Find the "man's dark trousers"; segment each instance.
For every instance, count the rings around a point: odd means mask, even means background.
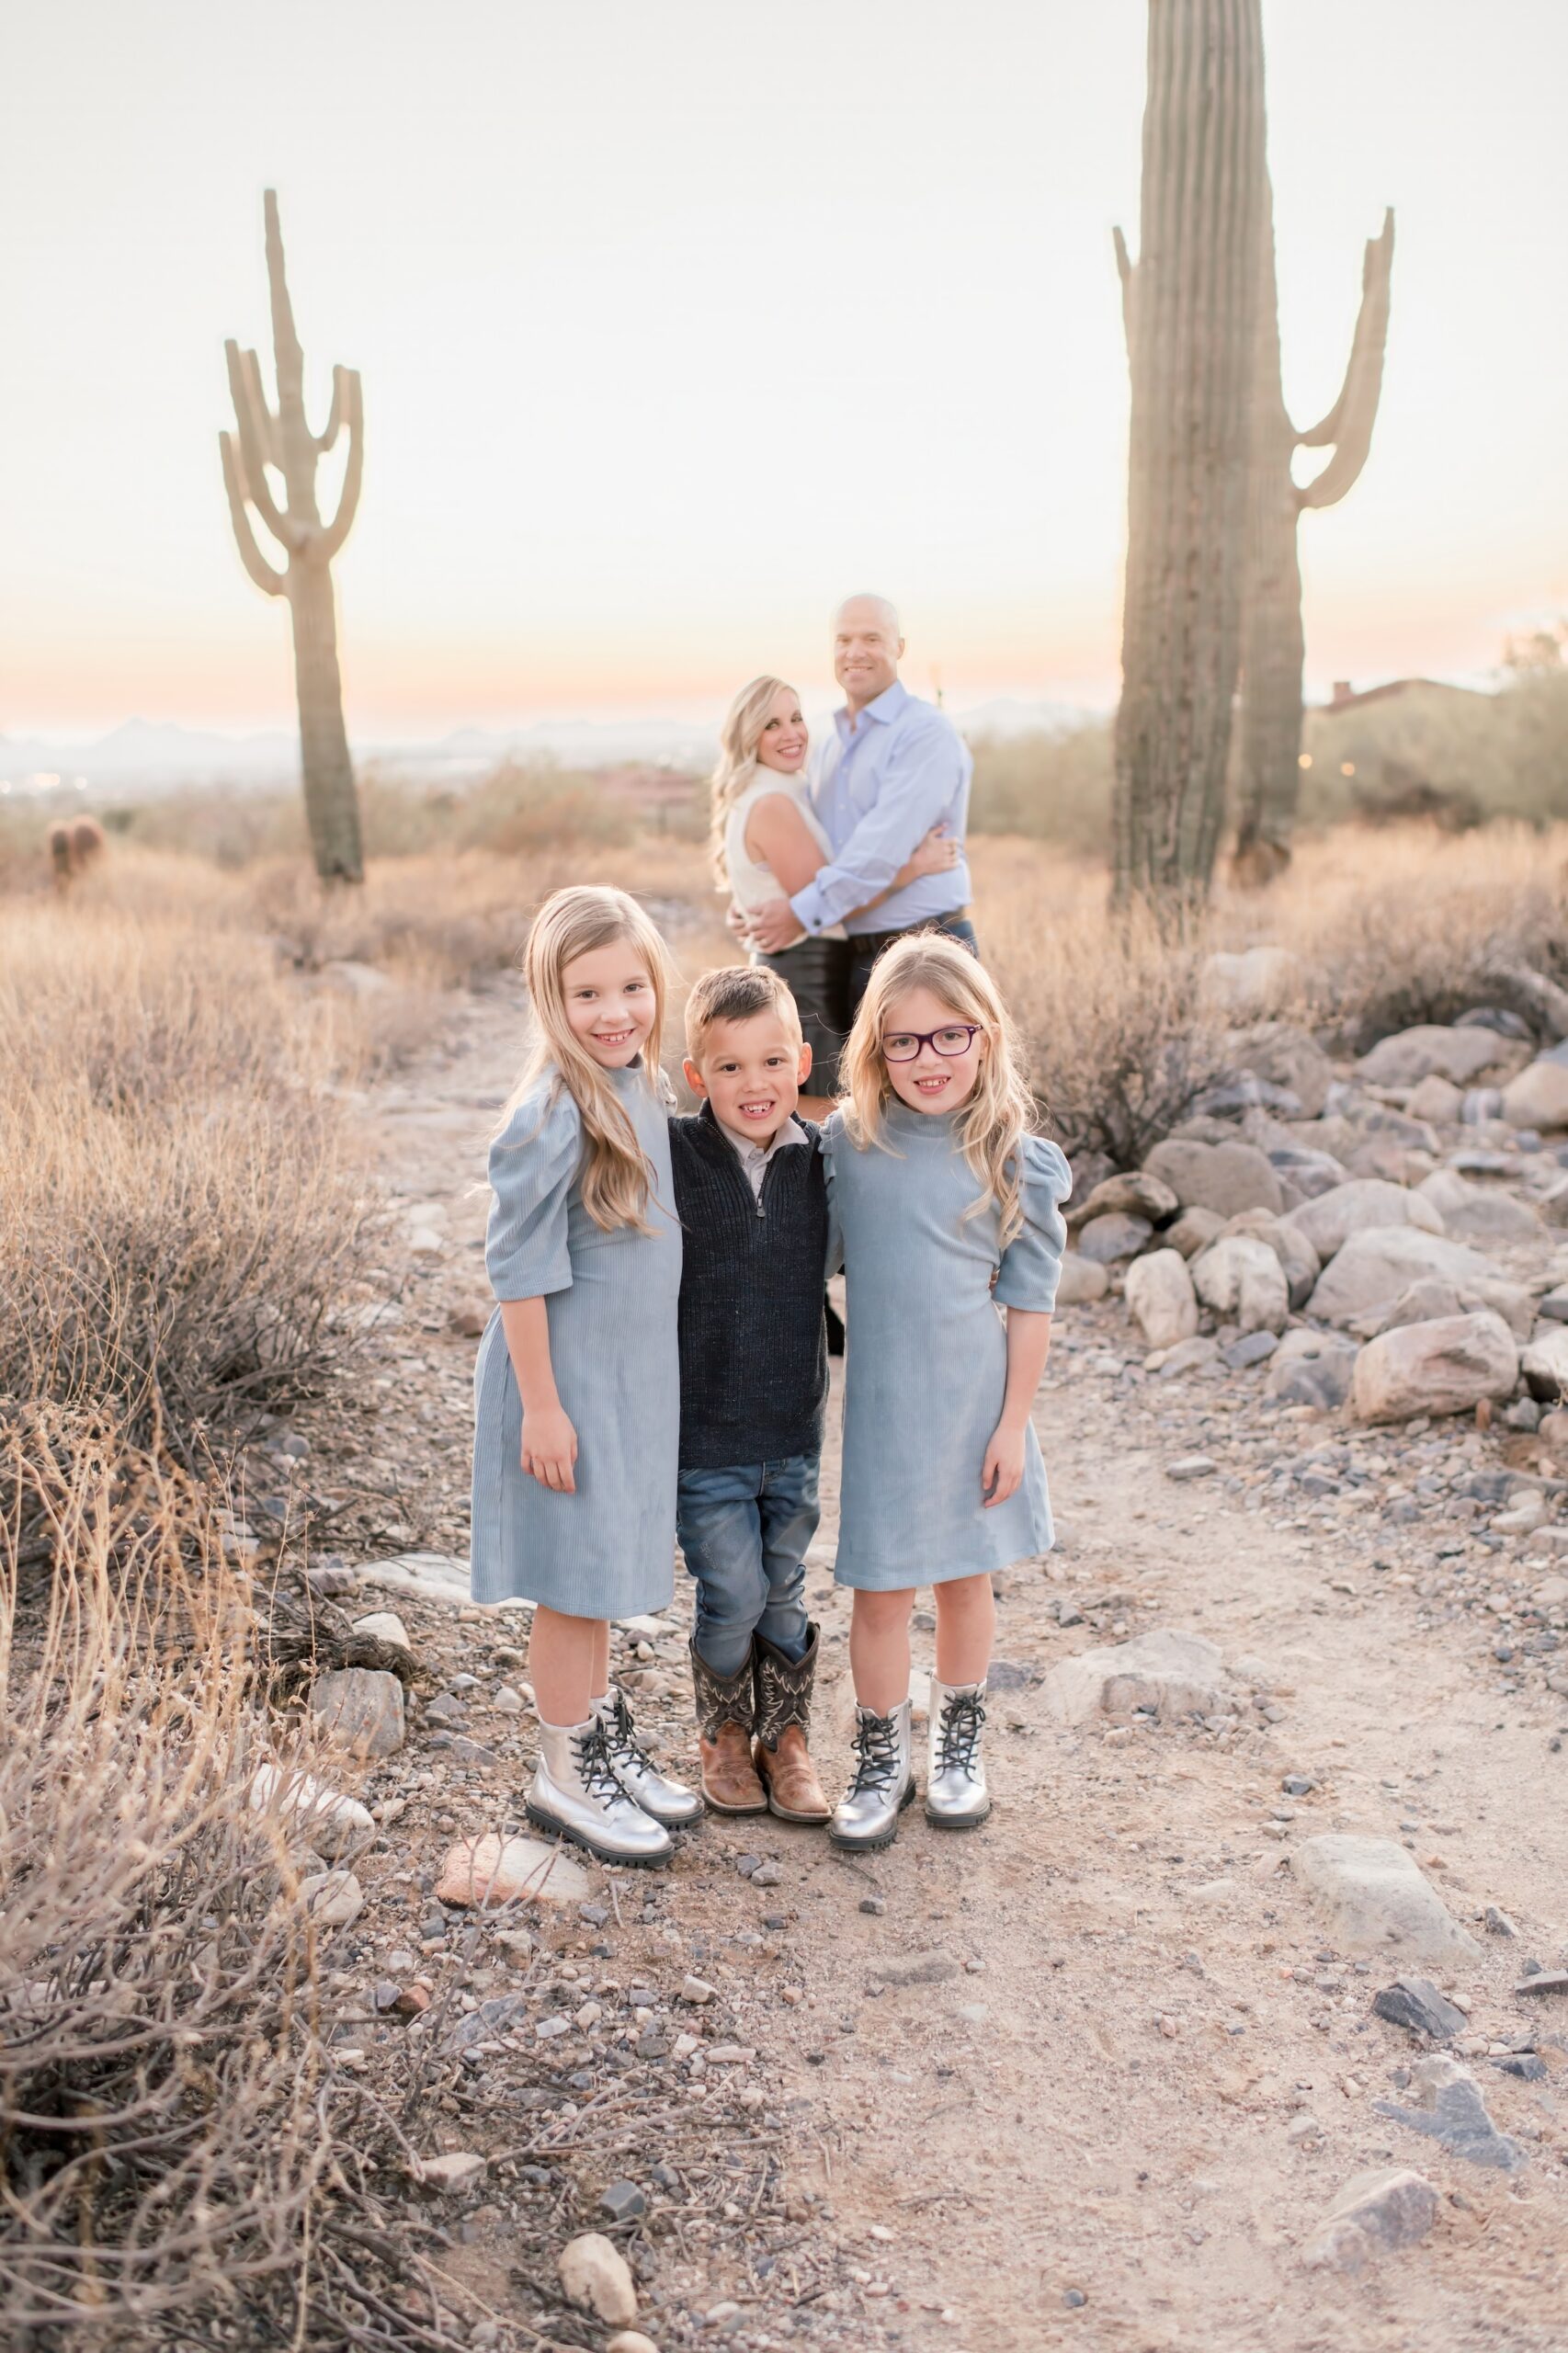
[[[971,921],[965,913],[936,917],[904,929],[856,936],[850,938],[849,1013],[852,1021],[866,991],[874,964],[886,949],[900,939],[919,933],[938,933],[959,939],[979,959],[978,939]]]

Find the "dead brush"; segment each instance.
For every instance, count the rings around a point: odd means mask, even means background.
[[[244,1586],[223,1566],[208,1496],[198,1483],[128,1444],[112,1422],[13,1409],[0,1427],[0,2342],[16,2347],[161,2349],[177,2345],[454,2347],[417,2260],[421,2225],[400,2214],[395,2236],[373,2185],[378,2173],[396,2181],[411,2151],[400,2126],[345,2075],[318,2032],[312,1929],[299,1894],[288,1795],[254,1802],[268,1725],[253,1705],[252,1621]]]

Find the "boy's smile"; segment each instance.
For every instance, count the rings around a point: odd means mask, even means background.
[[[688,1084],[710,1101],[716,1119],[730,1131],[766,1149],[796,1110],[801,1085],[811,1071],[811,1048],[771,1009],[742,1019],[713,1022],[702,1042],[700,1064],[688,1058],[684,1066]]]

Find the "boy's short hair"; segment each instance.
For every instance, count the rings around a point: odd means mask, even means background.
[[[698,1063],[710,1030],[717,1023],[750,1019],[773,1011],[798,1040],[801,1034],[800,1016],[794,996],[781,976],[767,966],[740,965],[713,969],[702,974],[689,992],[685,1009],[687,1054]]]

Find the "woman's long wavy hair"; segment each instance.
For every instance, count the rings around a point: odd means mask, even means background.
[[[964,1212],[966,1221],[995,1202],[1001,1217],[1001,1247],[1006,1248],[1022,1228],[1018,1159],[1021,1140],[1036,1124],[1037,1106],[1022,1074],[1020,1051],[1014,1025],[994,981],[974,955],[960,943],[940,933],[913,933],[890,947],[876,962],[842,1057],[846,1128],[857,1148],[882,1145],[886,1107],[896,1098],[881,1045],[891,1008],[906,992],[924,987],[951,1012],[954,1021],[978,1024],[986,1041],[975,1088],[954,1117],[957,1142],[983,1190]]]
[[[797,692],[787,681],[770,675],[755,678],[735,697],[720,731],[721,756],[711,778],[710,847],[714,879],[720,890],[729,885],[725,835],[730,810],[754,780],[757,770],[756,750],[777,694]]]
[[[503,1128],[517,1106],[548,1073],[572,1096],[581,1116],[585,1142],[580,1185],[583,1205],[597,1224],[606,1231],[627,1225],[647,1233],[646,1212],[653,1171],[608,1076],[574,1035],[566,1016],[564,974],[576,958],[624,939],[646,967],[654,996],[654,1021],[642,1049],[645,1082],[656,1096],[664,1089],[661,1057],[670,973],[666,945],[642,908],[628,893],[609,887],[573,886],[552,892],[535,916],[525,952],[524,972],[530,1001],[530,1035],[524,1067],[501,1120]]]

